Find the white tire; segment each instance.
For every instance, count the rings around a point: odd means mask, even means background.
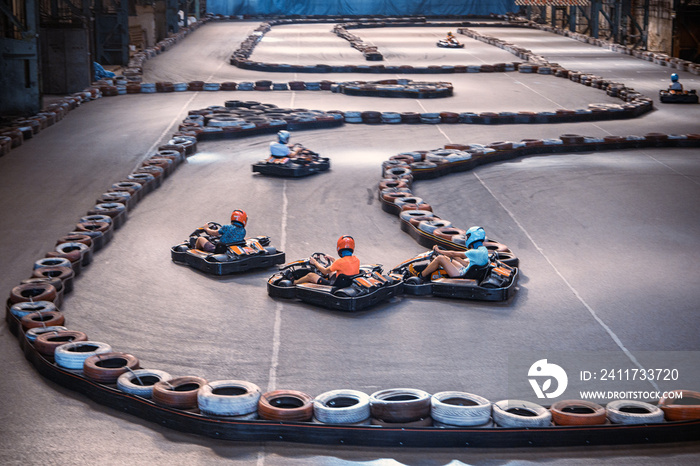
[[[112,348],[109,344],[95,341],[82,341],[67,343],[56,348],[54,358],[57,365],[64,368],[78,370],[82,370],[85,359],[98,354],[112,352]]]
[[[35,312],[39,311],[44,312],[53,312],[58,310],[53,302],[49,301],[37,301],[31,302],[27,301],[13,304],[10,308],[10,313],[18,319],[20,319],[26,315]]]
[[[237,416],[246,415],[257,411],[258,403],[261,396],[261,389],[256,385],[249,382],[237,380],[221,380],[207,383],[200,388],[197,397],[199,410],[204,414],[219,416]]]
[[[607,416],[610,421],[615,424],[641,424],[662,422],[664,419],[664,413],[659,407],[645,402],[629,400],[615,400],[607,404],[606,409]],[[638,412],[628,412],[633,410]]]
[[[122,391],[129,394],[140,396],[144,398],[152,398],[153,385],[160,381],[168,381],[172,379],[171,375],[165,371],[148,369],[137,369],[120,375],[117,381],[117,387]]]
[[[416,217],[428,217],[432,218],[435,216],[433,212],[429,211],[421,210],[403,210],[400,214],[401,220],[408,222],[411,218]]]
[[[494,421],[498,426],[505,427],[542,427],[551,425],[551,412],[539,404],[521,400],[503,400],[493,404],[493,417]],[[517,414],[524,411],[528,413],[528,415]]]
[[[332,390],[317,396],[313,401],[314,414],[317,421],[322,423],[341,424],[353,424],[362,422],[366,420],[370,417],[370,412],[369,395],[363,392],[354,390]]]
[[[464,426],[473,426],[485,424],[491,420],[491,402],[485,398],[480,396],[468,393],[455,391],[446,391],[433,394],[431,400],[431,417],[436,421],[447,425]]]

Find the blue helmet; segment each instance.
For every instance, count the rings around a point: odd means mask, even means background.
[[[278,137],[280,143],[287,144],[291,136],[289,132],[285,130],[282,130],[277,133]]]
[[[679,79],[678,75],[675,73],[674,72],[671,76],[671,81],[673,82],[677,82]]]
[[[465,234],[466,238],[466,245],[468,248],[477,247],[481,246],[486,237],[485,232],[483,228],[479,226],[473,226],[467,230]]]

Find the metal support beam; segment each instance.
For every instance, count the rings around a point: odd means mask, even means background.
[[[96,55],[95,60],[99,63],[105,65],[126,65],[129,60],[129,52],[128,47],[129,43],[128,26],[128,0],[96,0],[94,5],[95,17],[95,47]]]

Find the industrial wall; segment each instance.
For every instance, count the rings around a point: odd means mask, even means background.
[[[448,15],[487,15],[492,13],[501,14],[515,10],[514,0],[358,0],[207,0],[207,12],[215,14],[228,15],[384,15],[392,16],[407,15],[437,16]]]

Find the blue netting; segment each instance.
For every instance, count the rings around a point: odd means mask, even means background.
[[[207,0],[207,9],[209,13],[225,15],[375,15],[402,16],[421,15],[428,16],[455,15],[474,15],[503,14],[509,11],[516,11],[514,0],[352,0]]]

